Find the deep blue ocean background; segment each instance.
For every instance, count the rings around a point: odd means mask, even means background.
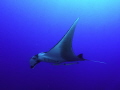
[[[0,90],[120,90],[120,0],[0,0]],[[41,62],[32,70],[29,63],[31,57],[36,54],[47,51],[53,47],[62,37],[67,31],[73,23],[78,17],[80,18],[79,22],[78,22],[74,36],[73,43],[73,49],[76,55],[83,53],[85,59],[94,60],[105,62],[108,64],[104,64],[87,61],[81,62],[77,64],[65,66],[64,65],[56,66],[46,63]]]

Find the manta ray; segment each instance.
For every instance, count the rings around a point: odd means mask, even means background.
[[[52,63],[54,65],[61,65],[59,64],[67,65],[71,65],[77,63],[79,62],[77,61],[83,61],[88,60],[83,58],[83,54],[75,55],[72,48],[72,44],[74,32],[79,19],[78,17],[74,22],[70,28],[58,43],[48,51],[46,52],[42,52],[38,54],[33,56],[30,60],[30,67],[33,68],[39,63],[41,62],[45,62]],[[105,62],[95,61],[94,62],[104,63]],[[69,64],[65,63],[67,62],[71,62]],[[89,60],[92,61],[94,60]],[[73,63],[74,62],[76,63]]]

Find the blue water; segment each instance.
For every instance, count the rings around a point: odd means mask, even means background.
[[[120,90],[120,0],[1,0],[0,3],[0,90]],[[38,53],[47,51],[53,47],[57,43],[70,27],[72,24],[78,17],[80,18],[79,22],[78,22],[74,36],[73,43],[73,49],[76,55],[83,53],[84,58],[92,60],[102,61],[108,64],[104,64],[87,61],[72,65],[64,66],[65,65],[56,66],[46,63],[39,63],[34,69],[30,69],[29,61],[32,56],[38,54]]]

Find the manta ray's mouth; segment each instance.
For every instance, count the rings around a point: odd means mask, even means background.
[[[31,69],[35,67],[34,66],[30,66]]]
[[[34,68],[37,63],[31,66],[30,67],[32,70]]]

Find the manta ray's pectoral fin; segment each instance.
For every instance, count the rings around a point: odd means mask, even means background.
[[[77,18],[70,28],[58,43],[46,53],[47,56],[54,57],[61,59],[63,59],[63,58],[67,60],[69,59],[74,60],[75,57],[76,59],[76,56],[73,51],[72,46],[72,42],[75,29],[78,22],[79,18]]]

